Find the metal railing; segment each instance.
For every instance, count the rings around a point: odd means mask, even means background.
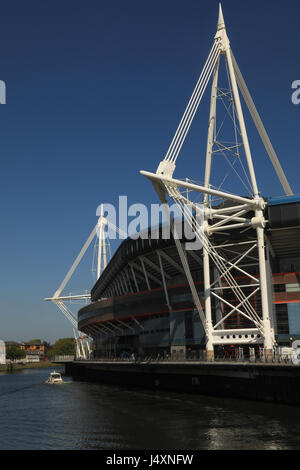
[[[137,357],[121,357],[117,356],[103,357],[98,357],[87,359],[76,359],[84,362],[85,361],[113,362],[124,363],[146,364],[161,363],[203,363],[212,362],[206,359],[205,351],[200,351],[201,355],[193,356],[168,355],[164,356],[158,355],[157,356],[153,355]],[[242,357],[238,356],[234,357],[230,357],[223,355],[219,355],[215,357],[213,362],[217,363],[225,363],[262,364],[267,362],[264,356]],[[288,364],[293,365],[295,363],[291,354],[276,354],[276,352],[268,363],[277,364]]]
[[[60,356],[56,356],[50,361],[55,362],[70,362],[74,360],[75,358],[75,356],[73,355],[58,355]]]

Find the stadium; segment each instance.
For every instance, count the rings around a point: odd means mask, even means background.
[[[158,356],[163,357],[201,357],[206,346],[205,333],[192,297],[191,291],[173,238],[165,240],[160,227],[160,236],[151,238],[151,232],[149,228],[149,236],[136,239],[129,238],[122,243],[91,291],[91,303],[78,311],[78,329],[93,338],[95,358],[106,357],[118,357],[134,353],[136,357]],[[272,315],[271,321],[277,344],[281,346],[290,346],[293,341],[300,339],[300,196],[293,196],[268,200],[264,214],[268,224],[265,231],[266,245],[266,260],[271,296],[270,302]],[[217,270],[211,266],[210,278],[218,284],[223,293],[225,301],[221,303],[216,298],[212,303],[213,322],[221,321],[222,330],[231,333],[226,337],[221,337],[220,346],[215,346],[215,357],[222,350],[228,353],[233,343],[235,351],[241,348],[246,357],[252,342],[247,333],[251,333],[249,320],[237,311],[227,319],[220,321],[228,314],[229,304],[237,306],[238,300],[225,281],[219,278]],[[203,278],[203,250],[185,250],[186,239],[182,238],[181,242],[204,312],[205,310]],[[235,257],[239,248],[256,237],[255,229],[251,228],[245,233],[245,229],[235,230],[230,234],[230,241],[223,233],[213,233],[213,244],[228,254],[230,243]],[[243,259],[243,265],[251,275],[259,280],[259,270],[256,256],[253,251]],[[261,296],[259,292],[251,297],[251,303],[256,312],[261,316]],[[238,269],[231,271],[237,283],[241,285],[245,278]],[[258,334],[253,334],[253,347],[257,353],[262,345]],[[242,332],[237,336],[231,334],[233,330]],[[252,214],[246,214],[251,218]]]
[[[217,30],[209,55],[168,150],[155,173],[140,171],[141,175],[149,180],[165,209],[172,235],[169,239],[163,236],[163,225],[154,235],[151,227],[139,238],[128,238],[121,244],[103,272],[98,269],[97,281],[91,292],[91,303],[78,311],[78,329],[93,340],[94,358],[135,356],[144,357],[204,358],[209,361],[219,357],[254,358],[258,356],[268,362],[273,361],[280,347],[291,347],[300,337],[300,197],[294,195],[254,103],[230,46],[220,5]],[[185,178],[178,179],[174,176],[178,159],[183,157],[182,149],[200,103],[210,81],[211,87],[205,166],[201,181],[194,181],[197,174],[190,161],[184,169]],[[264,198],[258,185],[240,97],[240,92],[285,194],[282,198]],[[197,244],[190,244],[186,236],[178,237],[178,227],[187,222]],[[170,218],[170,201],[175,204],[181,215],[179,219]],[[65,281],[52,299],[59,301]],[[102,215],[98,220],[102,236],[105,219]],[[200,204],[204,215],[201,221],[197,218]]]

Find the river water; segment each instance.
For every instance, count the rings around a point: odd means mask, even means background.
[[[11,374],[0,374],[0,449],[85,449],[120,450],[213,450],[256,449],[269,450],[300,449],[300,408],[269,404],[175,393],[134,389],[73,381],[68,377],[63,378],[67,383],[59,385],[48,385],[44,383],[50,373],[49,369],[34,369]]]

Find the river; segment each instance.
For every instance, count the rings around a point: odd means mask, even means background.
[[[68,377],[64,378],[66,384],[56,385],[48,385],[44,383],[49,374],[49,369],[35,369],[9,374],[0,374],[0,449],[61,449],[144,450],[221,450],[250,449],[273,450],[300,449],[300,408],[269,404],[156,391],[143,390],[73,381]]]

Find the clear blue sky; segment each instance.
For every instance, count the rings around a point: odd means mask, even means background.
[[[102,201],[116,203],[119,194],[127,194],[130,202],[157,202],[151,185],[138,174],[140,169],[154,170],[165,153],[212,44],[217,22],[218,2],[209,0],[114,0],[107,2],[100,0],[56,0],[44,2],[36,0],[1,2],[0,55],[0,78],[7,84],[7,105],[0,105],[1,211],[0,251],[1,280],[0,287],[0,339],[25,340],[39,338],[52,341],[73,334],[69,324],[53,306],[41,300],[54,292],[96,221],[96,208]],[[235,55],[295,193],[300,193],[299,135],[300,107],[291,103],[291,83],[300,78],[299,20],[300,5],[298,0],[253,0],[249,1],[223,0],[223,9],[228,32]],[[254,132],[251,142],[260,187],[264,195],[278,195],[282,192]],[[92,253],[90,252],[74,282],[74,288],[89,289],[93,283],[90,266]],[[197,130],[193,133],[197,159],[204,156],[205,133]],[[203,122],[207,124],[207,110],[203,110]]]

